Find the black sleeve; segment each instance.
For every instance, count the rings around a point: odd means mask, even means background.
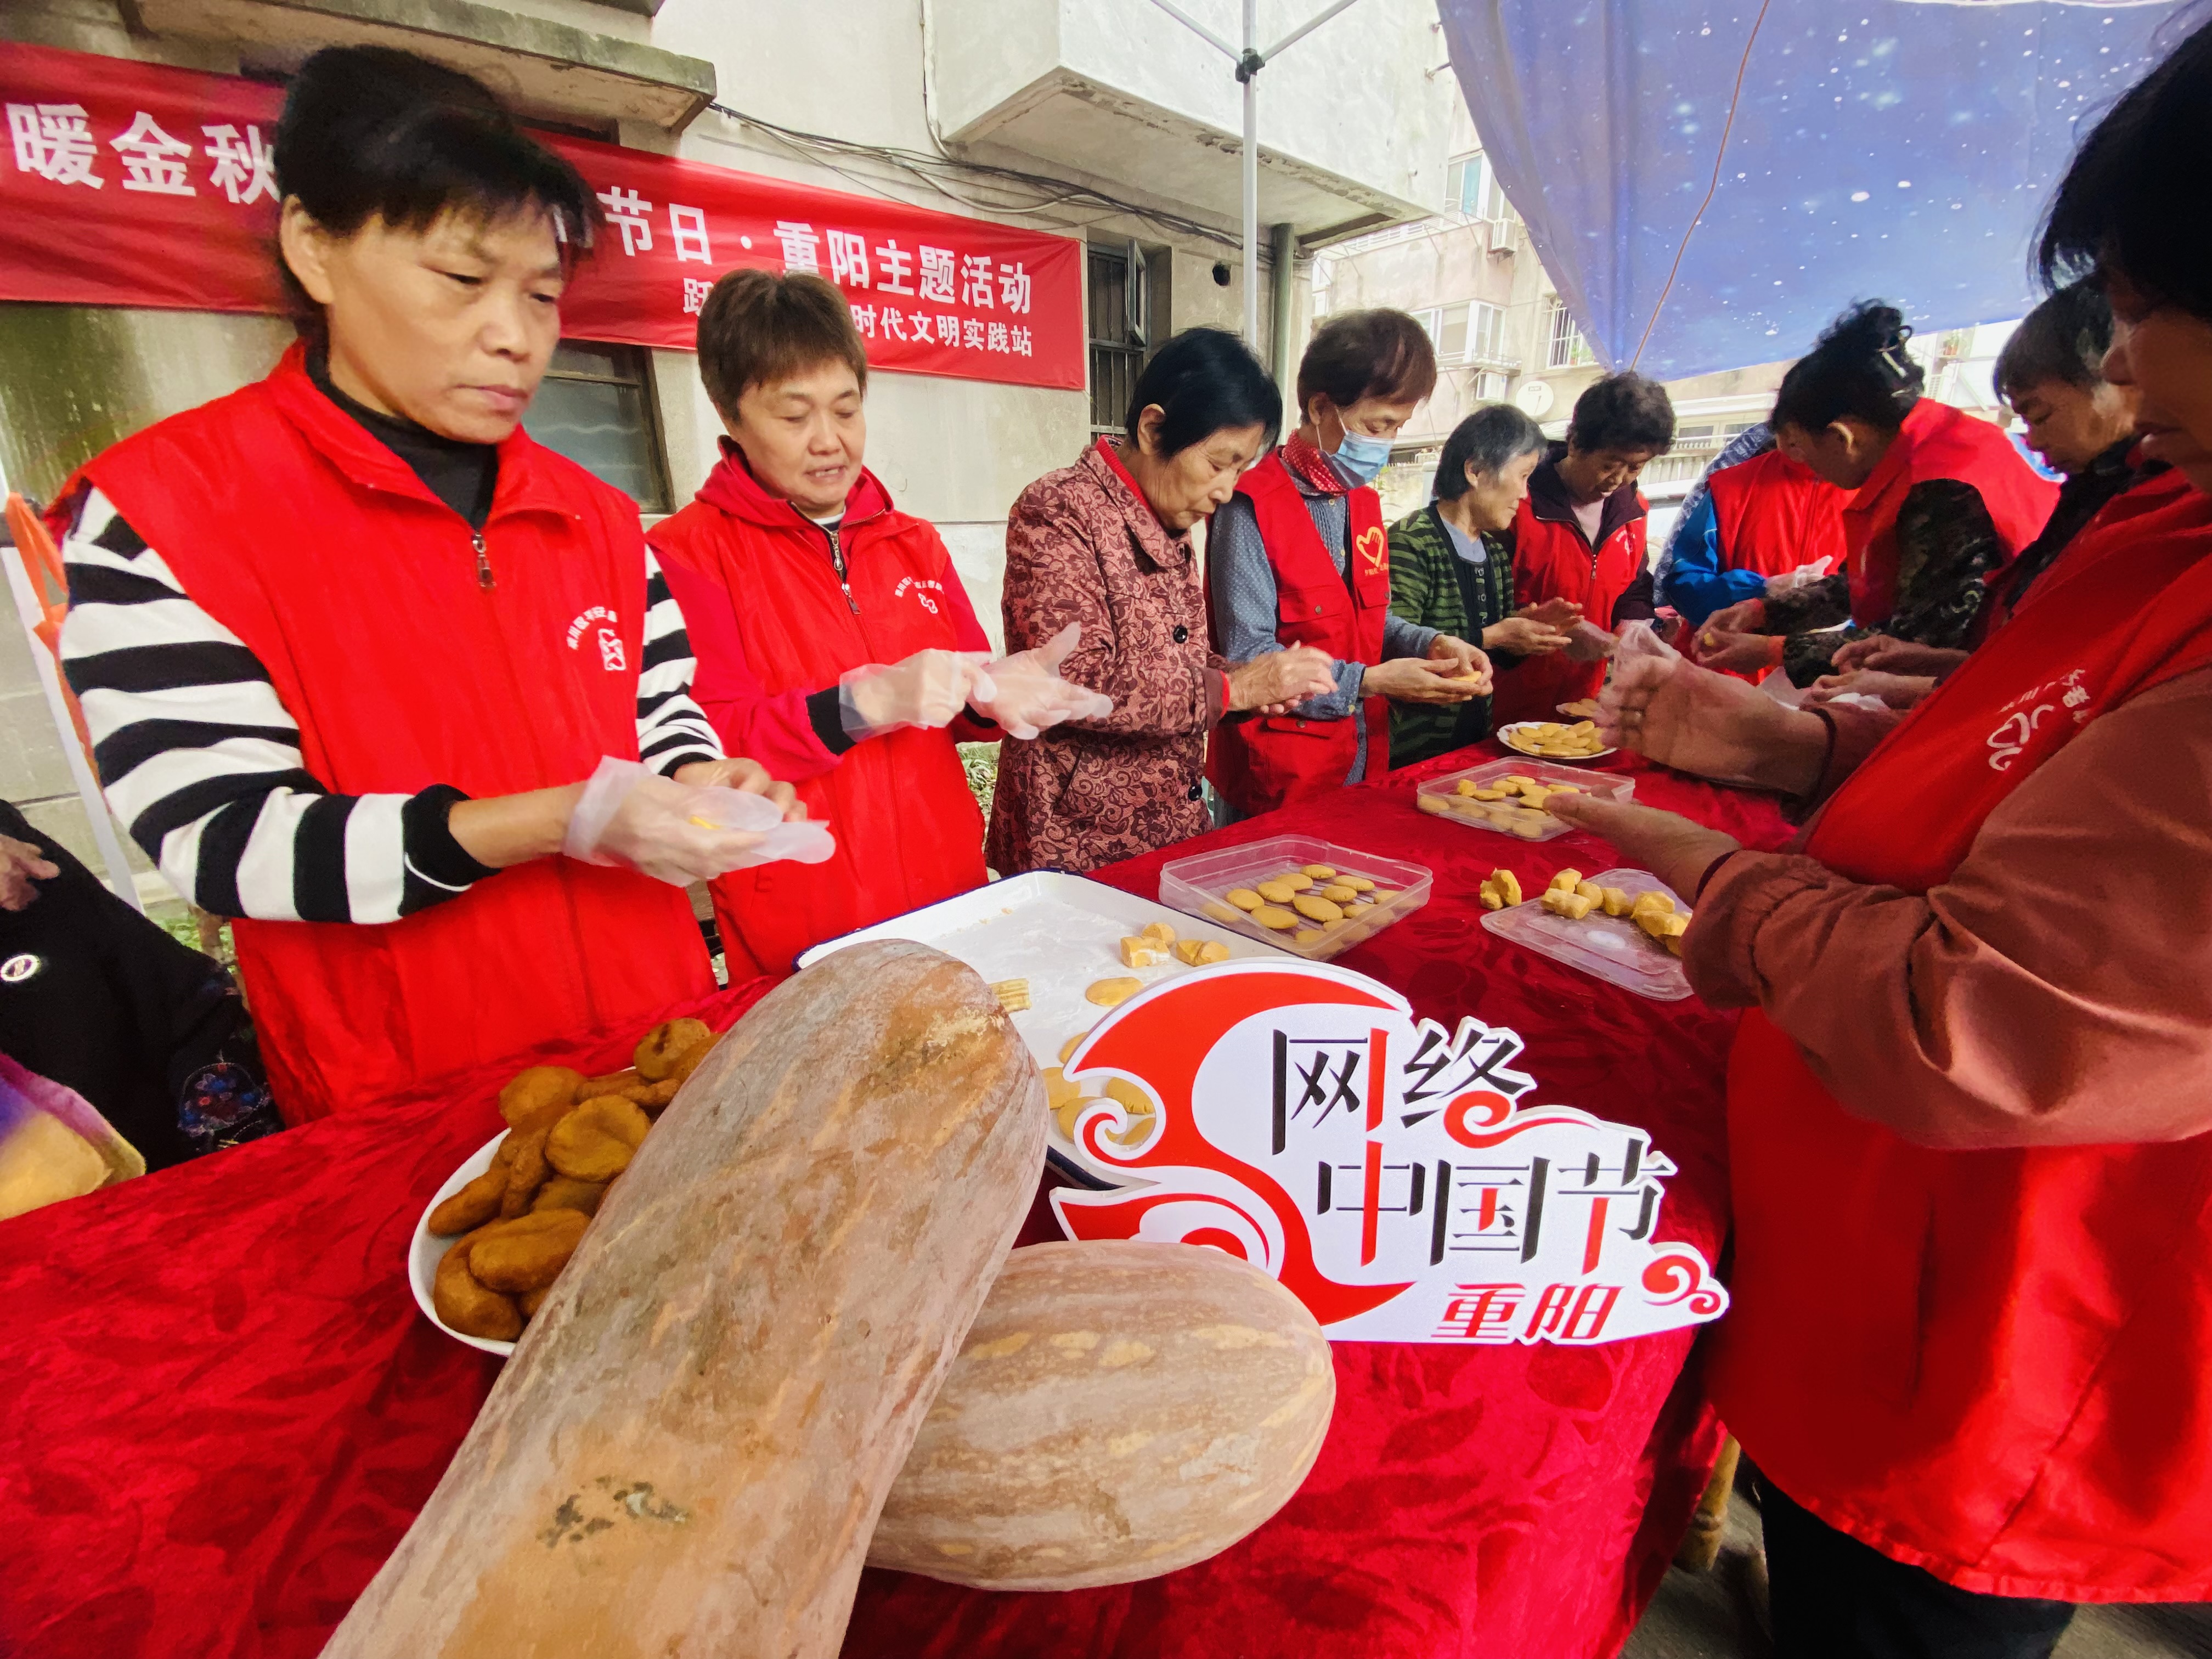
[[[1987,593],[1985,578],[2002,563],[2002,544],[1984,503],[1975,487],[1957,480],[1929,480],[1909,489],[1897,519],[1898,584],[1892,617],[1881,631],[1915,643],[1948,648],[1960,648]]]
[[[1650,621],[1656,617],[1656,609],[1653,572],[1648,565],[1639,573],[1614,605],[1609,624],[1616,632],[1628,622],[1638,620]]]

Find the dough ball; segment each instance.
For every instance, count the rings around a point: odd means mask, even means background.
[[[1239,910],[1246,912],[1257,911],[1266,902],[1261,894],[1250,889],[1240,888],[1229,890],[1224,896],[1227,903]]]
[[[1261,897],[1269,904],[1278,906],[1288,904],[1300,890],[1284,878],[1277,878],[1259,883],[1257,890]]]
[[[1293,900],[1293,908],[1302,915],[1312,921],[1326,924],[1341,921],[1344,913],[1340,906],[1326,898],[1315,895],[1301,894]]]
[[[545,1158],[554,1170],[574,1180],[605,1182],[626,1170],[636,1149],[649,1131],[652,1122],[640,1106],[620,1097],[604,1097],[582,1103],[549,1132],[545,1146]]]
[[[441,1236],[456,1236],[471,1231],[499,1216],[507,1182],[508,1167],[496,1164],[432,1209],[428,1224],[429,1232]]]
[[[511,1341],[521,1334],[523,1315],[512,1299],[483,1284],[474,1275],[470,1264],[471,1248],[488,1229],[473,1232],[457,1240],[441,1259],[434,1276],[432,1303],[439,1319],[453,1330],[485,1340]]]
[[[1291,909],[1271,904],[1265,906],[1253,913],[1253,920],[1271,929],[1281,931],[1295,928],[1298,922],[1297,915]]]
[[[563,1208],[535,1212],[489,1226],[472,1236],[467,1259],[469,1273],[490,1290],[514,1294],[549,1286],[572,1255],[589,1224],[590,1218],[574,1209]]]
[[[684,1018],[664,1023],[647,1032],[636,1048],[633,1060],[641,1078],[648,1083],[661,1081],[673,1072],[678,1060],[690,1048],[713,1040],[714,1031],[703,1022],[696,1018]]]
[[[1106,1007],[1115,1006],[1138,994],[1143,988],[1143,981],[1133,977],[1115,977],[1099,981],[1090,986],[1085,993],[1086,1000],[1096,1005]]]
[[[520,1127],[538,1118],[556,1105],[564,1109],[578,1099],[577,1090],[585,1080],[581,1073],[562,1066],[532,1066],[519,1073],[501,1090],[498,1104],[502,1118],[511,1126]]]

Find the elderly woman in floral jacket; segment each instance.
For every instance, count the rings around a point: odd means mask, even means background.
[[[1226,712],[1280,708],[1332,689],[1326,653],[1307,647],[1274,652],[1232,667],[1212,647],[1203,577],[1189,532],[1228,498],[1243,471],[1272,442],[1280,421],[1280,396],[1261,366],[1232,334],[1196,328],[1167,341],[1137,379],[1123,438],[1103,438],[1076,463],[1038,479],[1017,501],[1010,519],[1002,615],[1009,652],[1044,645],[1072,622],[1082,623],[1080,643],[1060,672],[1114,698],[1110,716],[1060,726],[1004,754],[990,822],[986,858],[1002,875],[1044,867],[1083,871],[1174,843],[1208,828],[1202,783],[1209,732]]]

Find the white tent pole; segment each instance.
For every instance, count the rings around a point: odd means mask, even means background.
[[[1242,233],[1243,246],[1243,331],[1245,342],[1256,353],[1258,349],[1259,283],[1258,277],[1258,152],[1256,75],[1261,63],[1256,53],[1256,0],[1243,0],[1243,52],[1237,71],[1243,91],[1243,137],[1242,155]]]
[[[1261,53],[1257,47],[1257,0],[1243,0],[1243,50],[1239,52],[1170,0],[1152,0],[1156,5],[1236,63],[1236,76],[1243,88],[1242,218],[1243,287],[1243,336],[1255,353],[1258,348],[1258,150],[1256,76],[1261,70],[1283,52],[1357,1],[1336,0]]]

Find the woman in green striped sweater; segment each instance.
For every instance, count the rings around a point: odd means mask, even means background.
[[[1538,425],[1516,407],[1500,404],[1484,408],[1459,423],[1443,446],[1431,503],[1392,526],[1389,540],[1393,612],[1409,622],[1480,644],[1501,668],[1528,656],[1563,648],[1581,607],[1560,599],[1515,611],[1512,525],[1530,474],[1545,453],[1546,441]],[[1480,740],[1489,734],[1492,700],[1486,696],[1449,705],[1393,702],[1391,715],[1392,765],[1408,765]]]

